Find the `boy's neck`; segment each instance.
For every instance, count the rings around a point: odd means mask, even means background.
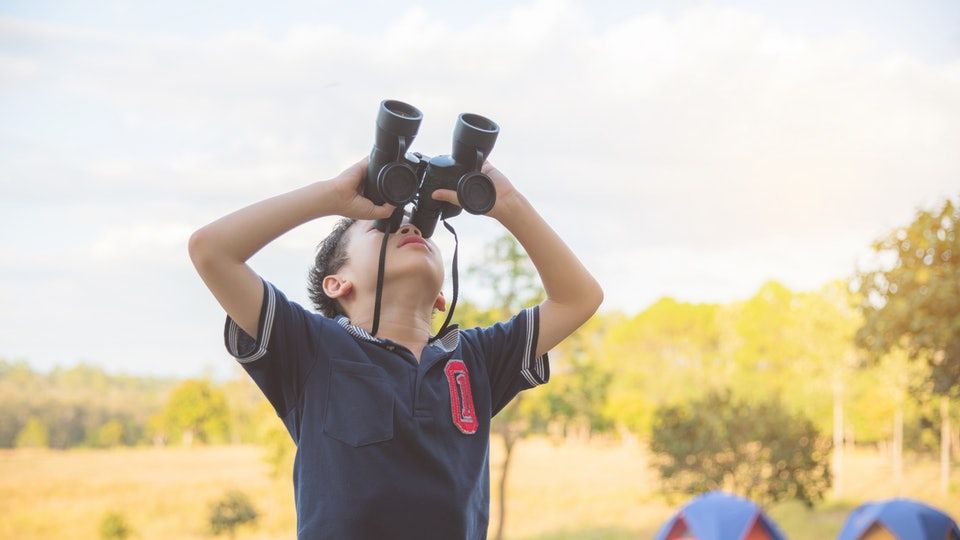
[[[433,306],[433,302],[418,305],[411,302],[408,297],[405,302],[395,298],[391,298],[384,292],[380,312],[379,328],[376,337],[382,339],[388,339],[405,347],[411,351],[419,362],[423,350],[432,334],[432,326],[431,317]],[[369,301],[352,306],[347,309],[348,316],[352,324],[368,331],[372,330],[374,314],[373,297]]]

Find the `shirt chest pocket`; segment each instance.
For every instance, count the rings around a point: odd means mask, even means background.
[[[356,447],[367,445],[392,439],[394,434],[394,396],[387,373],[379,366],[333,358],[331,363],[330,386],[328,391],[324,424],[324,432],[331,437]]]

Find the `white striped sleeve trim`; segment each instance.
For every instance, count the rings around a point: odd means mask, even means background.
[[[532,308],[525,308],[521,315],[524,319],[526,334],[524,351],[521,366],[521,373],[531,387],[549,382],[549,361],[548,352],[534,359],[538,337],[539,326],[539,305]]]
[[[264,289],[262,303],[258,323],[258,335],[255,339],[241,329],[231,317],[227,315],[225,327],[225,344],[228,351],[235,359],[242,363],[252,362],[261,358],[266,354],[274,319],[276,306],[276,296],[271,284],[261,278]]]

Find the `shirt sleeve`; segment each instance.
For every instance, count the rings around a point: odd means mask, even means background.
[[[539,305],[522,310],[507,321],[499,322],[487,327],[474,329],[487,370],[491,389],[492,416],[506,406],[520,391],[548,382],[550,376],[548,352],[535,358],[539,327]]]
[[[256,383],[280,417],[284,418],[298,402],[303,390],[303,385],[317,361],[322,327],[321,315],[311,313],[295,302],[288,300],[284,294],[271,283],[260,277],[264,289],[258,324],[257,336],[253,337],[246,333],[228,314],[225,321],[224,334],[226,348]]]

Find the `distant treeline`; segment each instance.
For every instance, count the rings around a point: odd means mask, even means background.
[[[256,426],[249,426],[249,417],[263,414],[257,409],[261,400],[253,383],[239,379],[218,385],[203,379],[183,379],[111,374],[98,367],[86,364],[55,368],[46,373],[33,370],[25,360],[13,361],[0,358],[0,448],[45,447],[61,449],[75,447],[108,447],[121,445],[164,444],[171,442],[193,442],[194,438],[206,442],[256,442]]]

